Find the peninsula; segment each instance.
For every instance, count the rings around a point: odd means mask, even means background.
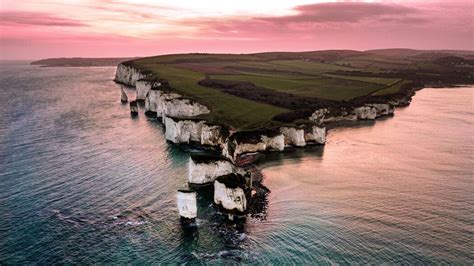
[[[216,151],[219,156],[191,155],[189,166],[188,183],[194,185],[214,184],[214,201],[223,212],[227,212],[230,218],[245,215],[250,204],[255,201],[251,195],[259,195],[258,191],[251,192],[254,188],[251,182],[256,179],[246,167],[259,152],[282,151],[289,147],[301,147],[311,144],[321,145],[325,143],[327,129],[348,121],[369,120],[394,114],[394,107],[408,105],[416,91],[426,86],[452,86],[460,84],[474,84],[474,53],[470,51],[424,51],[404,49],[388,49],[367,51],[339,50],[300,52],[272,52],[252,54],[176,54],[142,58],[123,62],[117,66],[115,82],[136,88],[136,100],[130,103],[132,114],[138,114],[137,102],[144,102],[145,114],[159,119],[165,126],[165,138],[174,143],[190,143]],[[188,221],[196,217],[195,192],[187,188],[178,191],[178,206],[182,218]],[[127,98],[122,89],[122,101]]]

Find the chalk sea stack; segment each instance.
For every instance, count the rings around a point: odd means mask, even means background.
[[[223,213],[228,214],[229,219],[232,220],[234,216],[241,216],[245,215],[247,209],[246,186],[247,183],[245,177],[239,174],[231,174],[223,176],[217,178],[214,183],[214,202]]]
[[[137,116],[138,114],[138,106],[137,101],[131,101],[130,104],[130,112],[132,116]]]
[[[128,101],[128,97],[123,88],[122,86],[121,88],[121,102],[123,103],[127,103]]]
[[[195,225],[195,219],[197,216],[197,196],[196,192],[188,189],[180,189],[177,193],[177,200],[178,210],[182,224],[186,226],[190,226]]]

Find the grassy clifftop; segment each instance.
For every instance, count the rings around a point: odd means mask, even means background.
[[[171,89],[179,93],[204,103],[211,109],[211,113],[202,117],[236,129],[243,130],[277,126],[282,122],[275,121],[273,117],[283,113],[314,109],[322,104],[341,103],[349,103],[354,99],[369,98],[373,96],[386,97],[400,93],[401,89],[414,83],[433,84],[473,83],[474,64],[472,60],[474,56],[472,52],[463,51],[452,52],[448,51],[382,50],[363,52],[343,50],[339,51],[291,52],[280,52],[249,54],[188,54],[166,55],[136,59],[124,63],[152,73],[151,79],[159,78],[168,80]]]

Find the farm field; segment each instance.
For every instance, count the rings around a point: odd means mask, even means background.
[[[224,125],[236,130],[251,130],[282,125],[273,118],[277,115],[303,109],[308,110],[314,109],[318,102],[349,103],[355,99],[375,97],[389,97],[402,93],[404,89],[415,83],[445,82],[452,81],[459,82],[472,71],[472,53],[467,53],[464,57],[456,56],[464,60],[461,67],[459,60],[449,60],[454,56],[443,52],[400,52],[400,56],[396,56],[397,51],[388,51],[386,56],[383,50],[378,50],[374,53],[343,50],[339,51],[292,52],[281,52],[250,54],[180,54],[149,57],[132,60],[124,63],[152,73],[148,79],[166,79],[169,83],[169,89],[205,104],[211,109],[211,113],[200,117]],[[447,76],[454,69],[461,69],[464,73]]]

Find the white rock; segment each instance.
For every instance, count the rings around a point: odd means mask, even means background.
[[[265,146],[264,150],[277,151],[283,151],[285,146],[284,140],[284,136],[282,134],[278,134],[278,135],[271,137],[269,137],[265,135],[261,135],[262,142],[266,145]]]
[[[128,66],[122,63],[117,66],[115,78],[116,81],[130,86],[136,86],[136,82],[141,79],[145,78],[149,76],[149,74],[143,74],[140,70],[136,69],[131,66]]]
[[[394,109],[393,105],[389,104],[366,104],[366,106],[372,107],[376,109],[377,113],[377,117],[383,116],[390,115],[394,113]]]
[[[184,218],[192,219],[197,217],[197,199],[196,192],[188,191],[183,191],[179,190],[177,194],[177,203],[178,207],[179,215]]]
[[[290,145],[297,146],[301,147],[306,145],[304,128],[302,129],[291,127],[281,127],[280,130],[284,137],[284,141],[286,145]]]
[[[187,99],[179,98],[173,99],[165,99],[163,108],[162,113],[164,116],[177,117],[191,117],[203,114],[209,113],[211,111],[207,107],[201,104],[191,100]]]
[[[226,185],[216,180],[214,183],[214,200],[215,204],[222,206],[225,210],[232,211],[236,210],[242,213],[246,211],[247,205],[245,193],[241,187],[231,188],[226,187]]]
[[[123,88],[122,86],[121,89],[121,102],[124,103],[128,102],[128,97]]]
[[[224,143],[224,140],[225,136],[223,136],[222,131],[223,130],[221,126],[203,124],[202,126],[201,137],[201,144],[203,145],[216,146],[222,147]]]
[[[357,117],[357,119],[364,120],[372,120],[376,118],[377,116],[377,112],[376,108],[368,106],[363,106],[361,107],[357,107],[354,109],[354,113]]]
[[[284,150],[285,145],[284,138],[283,134],[278,134],[272,137],[269,137],[265,135],[260,135],[256,137],[261,141],[249,143],[240,143],[236,140],[231,137],[227,139],[226,143],[224,145],[222,153],[225,157],[235,162],[239,155],[247,153],[259,152],[264,151],[273,150],[280,151]],[[259,134],[258,132],[254,134]]]
[[[188,166],[188,182],[192,184],[205,184],[209,183],[214,182],[217,177],[226,175],[237,172],[236,168],[231,162],[224,160],[210,160],[206,162],[195,162],[191,157]]]
[[[326,129],[325,127],[313,126],[305,133],[305,138],[307,142],[315,142],[321,144],[325,144],[326,140]]]
[[[168,117],[164,117],[165,125],[165,138],[175,143],[188,143],[192,141],[200,142],[201,138],[201,131],[204,121],[184,120],[175,119]]]
[[[318,124],[321,124],[325,122],[326,115],[330,112],[329,111],[327,108],[323,108],[315,111],[313,113],[309,119],[310,120]]]
[[[151,89],[154,83],[155,82],[152,82],[144,80],[140,80],[136,81],[136,99],[139,100],[145,100],[146,97],[148,93]]]

